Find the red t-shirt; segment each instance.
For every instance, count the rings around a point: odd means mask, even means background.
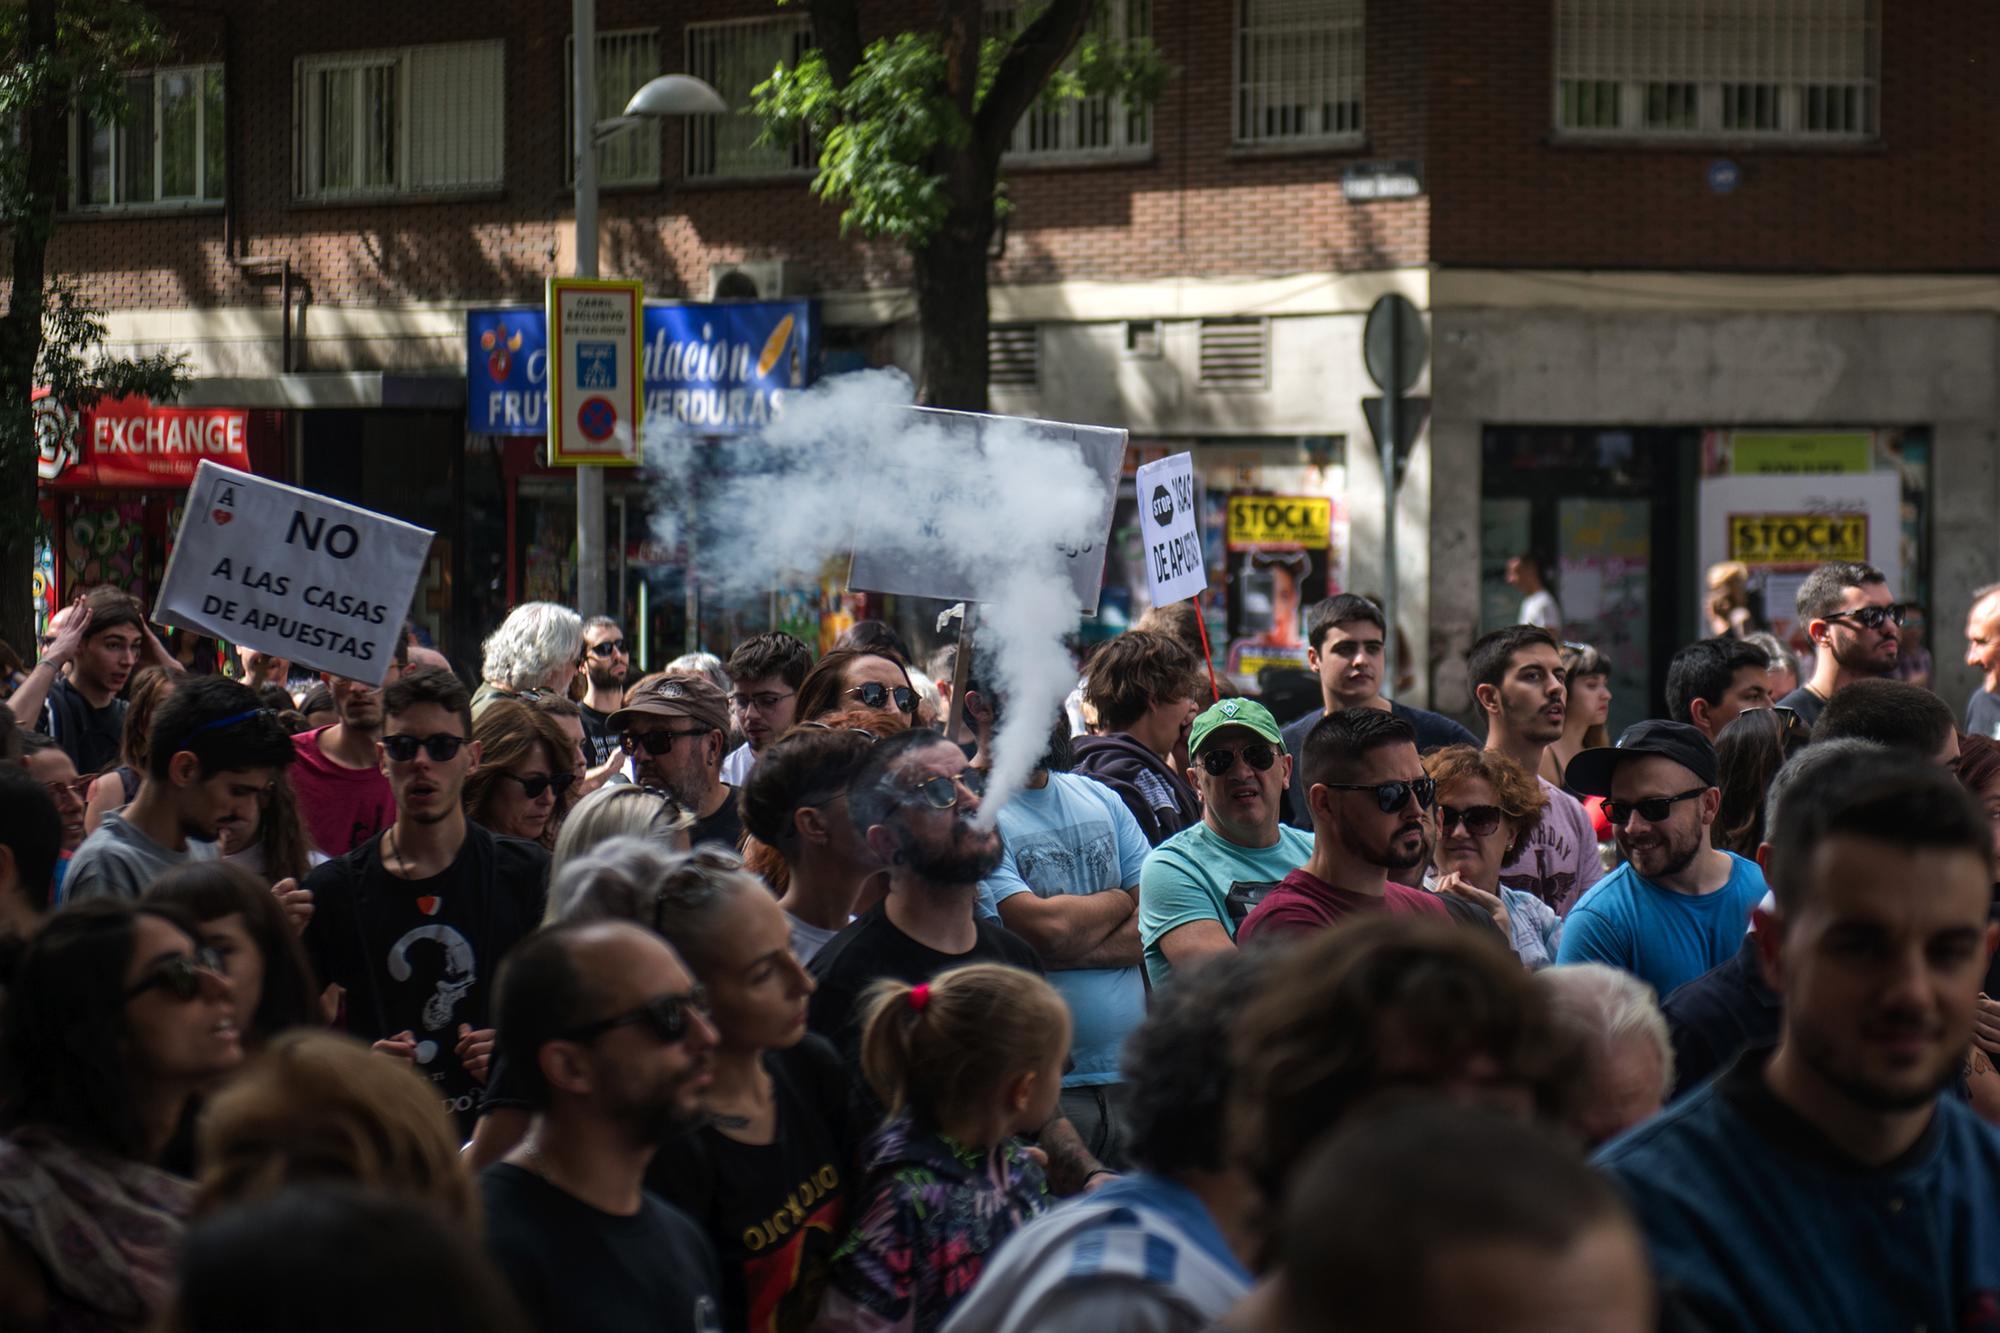
[[[320,750],[317,740],[324,728],[305,732],[293,737],[297,759],[289,772],[303,820],[317,850],[331,858],[341,856],[394,821],[396,813],[393,793],[387,778],[378,768],[352,769],[335,763]]]
[[[1433,916],[1449,920],[1449,911],[1435,894],[1389,881],[1381,898],[1336,888],[1301,868],[1293,871],[1263,898],[1240,924],[1235,939],[1240,947],[1261,936],[1274,937],[1320,931],[1352,916],[1384,912],[1393,916]]]

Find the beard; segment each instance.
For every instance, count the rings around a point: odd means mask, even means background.
[[[1075,768],[1074,742],[1066,715],[1059,715],[1051,731],[1047,749],[1038,764],[1039,768],[1049,771],[1067,773]]]
[[[970,820],[960,817],[954,821],[951,836],[941,846],[920,845],[905,829],[903,851],[905,862],[916,875],[931,882],[946,885],[960,885],[974,883],[991,875],[1002,862],[1004,849],[997,833],[983,835],[980,843],[969,847],[964,844],[964,836],[970,829]]]
[[[692,1079],[709,1068],[712,1059],[704,1053],[696,1063],[676,1077],[662,1081],[638,1095],[622,1102],[615,1108],[614,1115],[633,1142],[659,1147],[703,1124],[707,1117],[698,1105],[689,1105],[684,1090]]]
[[[1687,869],[1701,851],[1701,834],[1698,828],[1684,834],[1679,828],[1661,830],[1661,843],[1635,852],[1620,831],[1617,840],[1628,861],[1633,863],[1633,868],[1649,879],[1657,880],[1676,876]],[[1637,862],[1642,858],[1660,857],[1660,864],[1648,870],[1641,870]]]
[[[599,666],[594,657],[586,667],[586,679],[591,688],[598,690],[618,690],[622,688],[626,673],[611,666]]]
[[[1393,871],[1406,871],[1424,862],[1429,855],[1428,838],[1424,836],[1424,825],[1418,821],[1406,821],[1378,844],[1371,845],[1344,832],[1343,840],[1351,851],[1369,864]],[[1414,848],[1406,851],[1402,845],[1413,830],[1418,836]]]
[[[1844,670],[1855,675],[1887,676],[1894,671],[1900,652],[1886,654],[1879,642],[1865,641],[1856,635],[1844,645],[1836,643],[1831,648],[1836,663]]]
[[[1853,1103],[1875,1112],[1899,1112],[1917,1109],[1931,1102],[1946,1087],[1951,1084],[1960,1065],[1960,1054],[1947,1049],[1938,1057],[1936,1069],[1912,1075],[1914,1081],[1906,1084],[1886,1084],[1853,1067],[1859,1062],[1844,1056],[1842,1044],[1823,1028],[1794,1016],[1788,1018],[1786,1039],[1793,1044],[1802,1063]]]

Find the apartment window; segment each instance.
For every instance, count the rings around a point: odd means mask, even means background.
[[[496,40],[434,45],[302,59],[298,63],[298,194],[306,199],[449,193],[496,188],[504,181],[504,43]]]
[[[1121,98],[1100,95],[1045,104],[1039,101],[1030,107],[1016,127],[1006,156],[1012,161],[1055,160],[1142,153],[1151,148],[1152,113],[1147,105],[1127,105]],[[1096,35],[1107,40],[1120,41],[1151,36],[1153,0],[1107,0],[1096,7],[1091,24]],[[1021,0],[989,0],[985,15],[987,35],[1010,40],[1020,27]]]
[[[124,122],[82,115],[72,118],[70,175],[74,207],[90,209],[221,203],[224,189],[224,85],[222,65],[200,65],[160,70],[126,77],[130,114]]]
[[[1238,144],[1357,143],[1363,133],[1364,0],[1237,0],[1235,140]]]
[[[595,117],[600,121],[621,115],[628,101],[644,84],[661,73],[657,32],[651,29],[600,33],[597,37]],[[657,184],[661,177],[661,138],[658,118],[646,118],[644,123],[617,134],[597,147],[599,180],[602,185]],[[565,40],[564,74],[565,134],[563,144],[565,182],[574,181],[574,36]]]
[[[809,18],[805,16],[688,24],[686,31],[686,71],[712,85],[732,110],[732,114],[685,118],[687,175],[698,178],[755,176],[808,169],[812,161],[810,146],[803,133],[795,143],[775,147],[757,143],[761,120],[740,110],[753,104],[752,90],[769,78],[777,65],[793,65],[812,44]]]
[[[1756,137],[1803,142],[1870,138],[1877,132],[1879,19],[1877,0],[1558,0],[1556,39],[1556,124],[1561,131],[1583,135]]]

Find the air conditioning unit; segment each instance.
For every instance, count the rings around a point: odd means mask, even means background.
[[[793,261],[781,259],[760,259],[710,265],[709,300],[772,300],[801,294],[804,277],[803,267]]]

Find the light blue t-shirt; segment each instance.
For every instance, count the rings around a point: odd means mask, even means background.
[[[1265,848],[1244,847],[1221,836],[1203,821],[1167,839],[1147,857],[1142,875],[1139,926],[1147,971],[1154,985],[1164,984],[1173,971],[1158,942],[1176,928],[1203,920],[1219,921],[1233,940],[1243,914],[1230,910],[1231,888],[1242,885],[1247,895],[1269,889],[1313,857],[1314,834],[1285,824],[1278,827],[1278,841]]]
[[[1087,777],[1052,772],[1045,788],[1020,790],[1001,810],[997,821],[1005,849],[1000,867],[980,884],[980,912],[998,917],[998,903],[1017,894],[1031,892],[1043,898],[1125,890],[1137,884],[1149,846],[1139,824],[1115,793]],[[1119,1057],[1125,1038],[1145,1018],[1145,987],[1137,966],[1119,968],[1052,970],[1046,976],[1067,1002],[1072,1020],[1072,1068],[1063,1081],[1066,1088],[1120,1082]]]
[[[1587,891],[1564,920],[1557,964],[1600,962],[1625,970],[1648,982],[1662,1000],[1673,990],[1733,957],[1741,946],[1751,913],[1768,889],[1757,864],[1727,851],[1732,871],[1723,888],[1697,897],[1665,889],[1638,875],[1630,864],[1623,865]]]

